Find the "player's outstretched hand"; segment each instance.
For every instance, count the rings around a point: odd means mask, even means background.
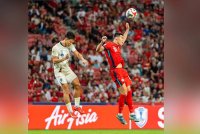
[[[129,23],[126,23],[126,29],[129,29]]]
[[[104,43],[106,42],[107,38],[106,36],[103,36],[101,41]]]
[[[83,66],[87,66],[88,65],[88,61],[84,59],[83,58],[82,63],[85,65]]]

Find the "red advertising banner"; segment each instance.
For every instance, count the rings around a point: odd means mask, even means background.
[[[135,112],[137,117],[140,121],[136,123],[132,121],[129,121],[129,114],[128,109],[126,106],[124,109],[123,114],[128,123],[127,125],[123,125],[117,120],[116,116],[118,109],[117,105],[95,105],[83,106],[84,111],[85,109],[86,114],[81,115],[77,112],[73,113],[79,117],[75,119],[69,117],[68,112],[66,106],[54,105],[29,105],[28,111],[29,111],[28,123],[29,130],[36,129],[163,129],[164,127],[164,109],[163,105],[157,105],[153,106],[149,105],[136,105],[134,106]]]

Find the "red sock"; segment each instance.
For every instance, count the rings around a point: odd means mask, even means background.
[[[122,113],[123,109],[126,96],[121,94],[118,101],[119,105],[118,103],[119,107],[119,113]]]
[[[132,91],[130,91],[132,90],[128,91],[126,98],[126,100],[130,113],[133,113],[133,106],[132,95]]]

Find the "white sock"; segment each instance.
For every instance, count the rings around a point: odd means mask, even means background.
[[[67,105],[66,103],[66,106],[69,112],[72,113],[73,112],[72,107],[70,101]]]
[[[130,115],[135,115],[135,113],[130,113]]]
[[[78,107],[80,106],[80,97],[76,97],[78,98],[74,98],[75,102],[75,106]]]
[[[118,113],[119,116],[123,116],[123,114],[122,113]]]

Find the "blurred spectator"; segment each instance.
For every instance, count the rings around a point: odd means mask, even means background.
[[[100,66],[97,60],[95,60],[93,64],[93,68],[100,68]]]
[[[140,70],[138,69],[136,64],[134,64],[133,67],[133,69],[131,69],[131,74],[134,76],[136,76],[136,74],[140,74]]]
[[[58,97],[56,96],[56,92],[53,92],[52,95],[51,101],[54,102],[58,102]]]

